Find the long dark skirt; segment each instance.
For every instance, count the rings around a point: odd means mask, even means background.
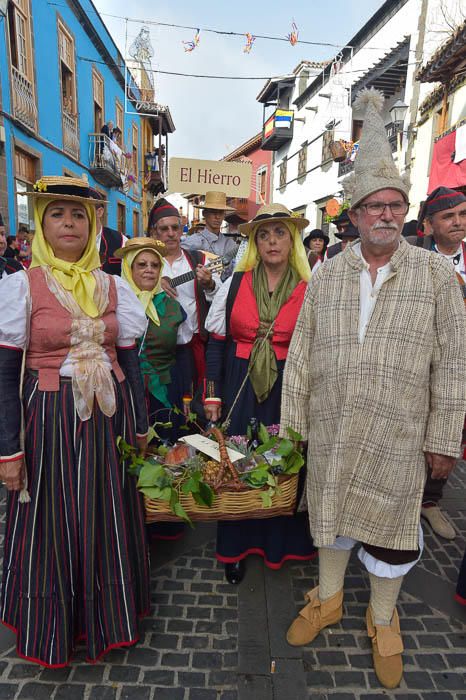
[[[25,381],[24,398],[26,422],[26,454],[30,503],[20,505],[17,492],[9,494],[6,526],[1,604],[1,620],[17,633],[17,653],[26,659],[51,667],[60,667],[69,663],[76,641],[83,640],[86,645],[88,660],[93,661],[112,648],[134,644],[138,639],[138,617],[149,611],[149,566],[142,499],[137,491],[135,479],[127,473],[125,464],[120,463],[116,440],[120,434],[127,442],[135,444],[135,423],[131,392],[126,382],[119,384],[114,380],[118,412],[111,418],[105,417],[96,404],[91,419],[82,422],[75,412],[71,381],[62,378],[59,392],[38,391],[36,378],[28,374]]]
[[[251,519],[239,521],[222,521],[218,523],[217,536],[217,560],[226,563],[232,563],[243,559],[250,554],[257,554],[263,557],[265,563],[269,568],[278,569],[287,560],[310,560],[317,554],[310,533],[307,513],[300,513],[289,517],[284,516],[266,519]],[[278,362],[279,376],[267,400],[262,403],[258,403],[250,381],[248,380],[232,414],[231,421],[228,431],[230,435],[246,434],[249,419],[253,416],[266,425],[277,424],[280,419],[280,404],[284,361]],[[235,358],[235,343],[230,343],[227,347],[226,367],[224,383],[224,401],[227,413],[235,398],[247,371],[249,361]]]
[[[466,606],[466,550],[465,552],[460,569],[459,574],[456,590],[456,594],[455,599],[461,604]]]

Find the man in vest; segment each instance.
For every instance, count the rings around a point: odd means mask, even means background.
[[[210,252],[218,256],[229,258],[231,260],[235,257],[238,247],[233,237],[227,236],[221,232],[221,227],[226,214],[235,211],[234,208],[227,206],[226,199],[226,194],[222,192],[207,192],[206,195],[202,213],[205,220],[205,228],[198,232],[182,240],[182,246],[185,250],[192,251],[197,251],[201,250]],[[232,274],[233,270],[233,265],[231,264],[222,276],[222,281]]]
[[[167,294],[177,299],[187,315],[186,319],[180,326],[178,332],[176,364],[180,367],[180,372],[185,372],[187,367],[192,366],[194,359],[193,390],[205,376],[205,347],[207,336],[204,325],[209,305],[221,284],[217,275],[213,275],[205,266],[205,257],[201,250],[183,250],[181,246],[182,228],[181,218],[178,209],[162,197],[154,205],[149,215],[148,230],[150,236],[163,242],[167,250],[164,263],[162,287]],[[170,281],[188,273],[194,273],[191,280],[172,288]]]
[[[465,299],[466,299],[466,245],[464,241],[466,234],[466,197],[462,192],[444,187],[437,187],[428,197],[424,203],[419,224],[424,223],[428,235],[420,237],[411,236],[406,239],[412,244],[437,253],[450,261],[454,268]],[[429,471],[426,483],[423,499],[421,515],[428,522],[435,533],[446,539],[451,540],[455,538],[456,534],[455,530],[440,509],[439,504],[443,494],[443,489],[447,479],[433,479]]]
[[[92,197],[102,203],[95,207],[96,215],[96,224],[97,230],[96,241],[100,256],[102,270],[110,274],[121,276],[121,258],[115,257],[115,251],[119,248],[123,247],[128,239],[120,232],[102,225],[105,212],[105,200],[102,194],[96,190],[92,189]]]

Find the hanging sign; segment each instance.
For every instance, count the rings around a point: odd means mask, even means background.
[[[178,158],[174,157],[169,160],[169,177],[168,188],[170,193],[204,194],[209,191],[218,191],[223,192],[230,197],[248,198],[250,194],[252,171],[252,164],[234,162]]]

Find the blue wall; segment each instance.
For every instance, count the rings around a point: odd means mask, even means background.
[[[8,195],[10,230],[14,232],[17,225],[14,189],[14,146],[24,144],[40,155],[42,163],[42,175],[62,174],[64,168],[79,176],[85,172],[90,182],[101,190],[106,189],[94,180],[89,171],[89,134],[94,132],[94,119],[92,85],[92,65],[96,68],[104,80],[104,120],[116,123],[115,104],[116,97],[124,108],[124,87],[119,83],[88,34],[65,0],[60,0],[56,5],[40,0],[31,0],[36,101],[38,113],[38,135],[57,148],[60,152],[45,144],[11,121],[7,116],[13,114],[11,95],[7,28],[5,19],[0,20],[0,76],[6,140]],[[80,140],[79,164],[63,152],[63,144],[57,25],[58,16],[75,39],[75,52],[77,105]],[[140,211],[140,201],[116,189],[107,189],[108,206],[107,225],[117,229],[117,201],[126,205],[126,233],[131,236],[133,232],[133,210]],[[80,4],[99,37],[113,58],[117,61],[118,51],[92,3],[87,0],[82,0]],[[139,152],[141,156],[141,116],[125,113],[123,141],[128,147],[131,143],[132,123],[139,126]]]

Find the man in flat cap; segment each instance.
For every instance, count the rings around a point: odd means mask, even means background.
[[[428,234],[422,237],[408,237],[407,240],[412,244],[441,255],[451,263],[463,293],[463,297],[466,301],[466,245],[464,241],[466,234],[466,196],[460,191],[444,187],[437,187],[427,198],[423,206],[421,216]],[[455,538],[456,533],[454,528],[440,508],[439,503],[442,497],[446,479],[433,479],[429,471],[424,492],[421,515],[428,522],[435,533],[446,539],[451,540]]]
[[[319,551],[319,585],[306,595],[308,602],[288,630],[287,641],[294,646],[308,644],[326,627],[342,619],[344,575],[353,546],[358,545],[358,556],[369,574],[370,599],[366,614],[367,633],[371,641],[374,670],[382,686],[394,689],[402,680],[402,642],[396,604],[404,575],[414,566],[422,551],[421,504],[428,463],[434,478],[445,478],[451,472],[460,453],[462,429],[466,407],[466,326],[463,299],[451,265],[439,255],[410,245],[400,236],[408,207],[408,187],[394,163],[381,114],[385,97],[375,90],[363,90],[353,107],[365,111],[364,125],[353,177],[346,190],[351,189],[350,219],[361,237],[319,268],[311,279],[290,346],[283,381],[281,427],[291,427],[308,439],[307,494],[311,534]]]

